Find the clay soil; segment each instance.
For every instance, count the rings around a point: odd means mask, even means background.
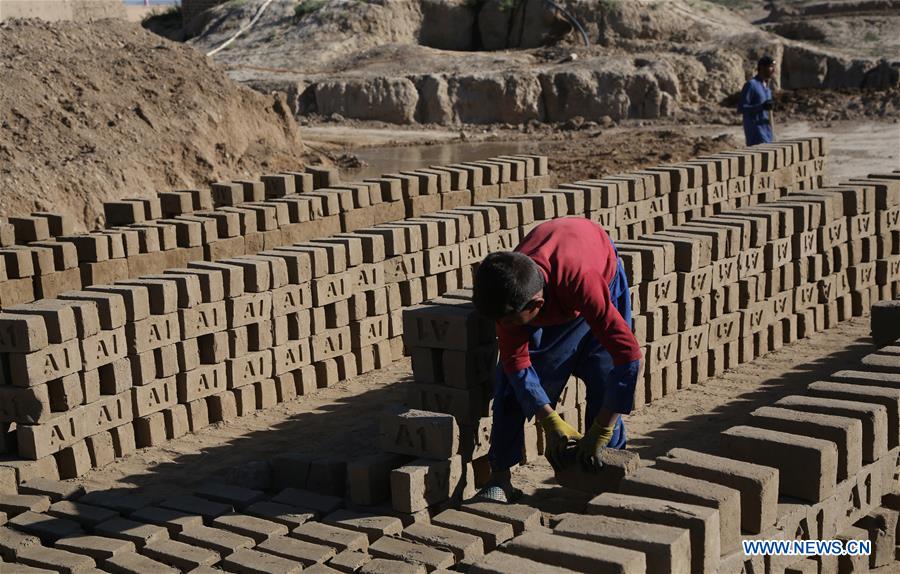
[[[127,197],[150,197],[160,191],[206,185],[218,179],[260,175],[263,171],[300,167],[308,158],[293,118],[280,98],[263,95],[232,82],[197,50],[167,41],[129,22],[113,20],[84,23],[13,20],[0,24],[0,189],[0,215],[18,215],[40,210],[62,213],[72,217],[78,229],[91,229],[102,222],[102,202]]]

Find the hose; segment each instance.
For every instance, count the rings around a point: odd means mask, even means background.
[[[231,37],[219,46],[216,48],[206,53],[206,56],[212,56],[222,50],[229,45],[243,33],[253,27],[267,8],[272,2],[274,0],[266,0],[266,2],[262,5],[253,18],[247,25],[240,29]]]
[[[590,42],[586,31],[578,20],[568,11],[553,0],[544,0],[544,2],[561,13],[562,13],[565,18],[579,31],[586,46],[590,46]]]

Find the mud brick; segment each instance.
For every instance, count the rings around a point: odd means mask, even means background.
[[[113,443],[112,436],[109,432],[103,432],[87,437],[86,442],[90,456],[91,466],[94,468],[101,468],[113,462],[115,458],[115,451]]]
[[[137,521],[155,525],[162,527],[168,530],[172,536],[185,530],[203,526],[203,517],[154,506],[150,506],[138,510],[132,513],[130,517]]]
[[[31,572],[59,572],[63,574],[74,574],[93,571],[95,563],[91,557],[55,548],[49,548],[36,545],[23,547],[17,552],[16,559],[17,563],[25,565],[25,569],[32,565],[35,569],[22,570],[24,573]],[[20,571],[13,565],[12,572]]]
[[[837,475],[837,449],[834,443],[825,440],[775,431],[743,426],[738,426],[727,430],[722,434],[725,448],[736,458],[779,468],[779,490],[781,494],[813,502],[818,502],[828,497],[834,489]]]
[[[679,345],[679,336],[670,334],[650,343],[647,350],[644,354],[647,370],[653,370],[674,364],[677,360]]]
[[[226,315],[230,318],[229,323],[229,328],[234,328],[258,323],[266,320],[271,317],[272,307],[272,296],[270,292],[264,292],[262,293],[251,293],[230,299],[226,299]]]
[[[118,426],[110,430],[110,435],[112,439],[113,451],[116,457],[119,458],[133,454],[136,450],[136,441],[134,433],[134,428],[130,421],[128,423]]]
[[[102,537],[98,536],[73,536],[58,540],[55,544],[55,547],[63,550],[70,551],[77,554],[84,554],[98,561],[104,561],[111,558],[125,554],[135,552],[135,545],[129,541]]]
[[[78,324],[76,317],[74,306],[65,301],[53,300],[46,300],[24,305],[15,305],[4,308],[4,314],[17,315],[21,314],[24,320],[33,315],[43,320],[37,323],[31,320],[28,325],[21,323],[17,325],[13,323],[16,317],[8,316],[7,322],[11,329],[17,329],[21,340],[30,339],[31,335],[24,332],[27,330],[33,333],[37,330],[38,336],[43,330],[49,343],[63,343],[76,337]],[[14,339],[17,334],[13,332],[8,336]],[[9,350],[30,350],[13,348]],[[43,329],[40,329],[42,323]]]
[[[48,240],[52,236],[50,232],[49,220],[43,217],[28,216],[12,217],[8,218],[7,222],[13,226],[16,242],[20,244],[26,244],[31,242]]]
[[[26,534],[35,535],[43,540],[54,541],[69,536],[83,534],[81,526],[72,520],[51,516],[47,514],[26,511],[18,514],[10,519],[8,525]]]
[[[243,510],[249,514],[285,525],[291,529],[316,518],[315,513],[310,511],[285,504],[270,502],[259,502],[248,506]],[[333,555],[334,551],[329,548],[329,555]],[[301,543],[305,545],[309,543]],[[320,547],[324,549],[328,547]]]
[[[317,362],[343,355],[350,351],[351,347],[351,331],[349,326],[331,329],[321,333],[312,341],[312,360]]]
[[[4,310],[0,315],[0,348],[4,352],[33,352],[44,348],[49,342],[48,331],[44,317],[40,314],[9,313]]]
[[[400,412],[387,412],[382,414],[380,418],[379,444],[383,451],[436,459],[446,459],[456,454],[459,449],[459,429],[454,418],[450,415],[414,410],[407,410]]]
[[[541,532],[530,532],[515,538],[504,546],[504,552],[560,567],[568,568],[578,571],[643,572],[646,567],[645,555],[641,552],[591,541]]]
[[[467,389],[456,389],[439,385],[417,384],[408,384],[407,389],[407,402],[412,408],[450,414],[454,416],[461,424],[471,424],[483,416],[487,416],[491,397],[490,385],[486,385]]]
[[[253,384],[254,389],[256,396],[256,410],[262,410],[270,408],[277,404],[277,391],[274,379],[264,379]]]
[[[182,571],[192,571],[197,568],[214,564],[220,560],[219,555],[213,551],[173,540],[163,539],[146,544],[142,549],[142,553],[152,559],[169,565]]]
[[[390,495],[390,474],[392,470],[404,464],[409,458],[404,456],[386,453],[378,453],[349,462],[347,466],[347,478],[350,498],[354,503],[366,506],[377,504],[387,499]]]
[[[857,418],[863,422],[863,462],[872,462],[881,457],[887,450],[888,441],[887,436],[888,422],[887,409],[882,405],[828,398],[791,396],[778,401],[773,406],[795,410],[846,417]]]
[[[402,533],[403,538],[426,545],[440,548],[452,552],[456,560],[470,562],[478,559],[484,555],[483,543],[477,536],[436,525],[419,523],[408,526]]]
[[[593,494],[609,491],[618,491],[621,480],[636,470],[639,464],[639,458],[636,454],[618,450],[608,449],[602,449],[601,458],[604,468],[604,473],[597,475],[585,472],[577,462],[574,447],[566,449],[560,469],[554,475],[561,486]]]
[[[720,554],[719,531],[719,518],[718,511],[712,508],[682,503],[643,498],[624,494],[604,493],[590,501],[586,513],[682,528],[690,529],[691,547],[691,572],[702,572],[715,569],[718,564]]]
[[[856,419],[812,413],[803,413],[792,410],[768,407],[764,407],[752,413],[754,424],[762,428],[817,438],[834,442],[838,448],[838,480],[854,477],[861,468],[862,452],[862,423]]]
[[[300,572],[302,566],[288,559],[250,549],[240,549],[225,557],[218,565],[228,571],[244,574],[273,574],[278,573],[291,574]]]
[[[353,530],[367,535],[370,543],[384,536],[400,535],[403,530],[403,522],[396,517],[342,510],[338,510],[331,513],[323,519],[323,523],[342,528]]]
[[[450,499],[461,485],[459,484],[462,477],[462,465],[460,456],[455,456],[448,460],[440,461],[431,461],[424,459],[418,459],[407,465],[392,470],[390,479],[393,508],[400,512],[415,512],[437,503]]]
[[[654,281],[645,281],[639,285],[639,291],[642,304],[648,308],[651,308],[675,302],[678,296],[678,276],[674,272],[660,277],[660,278]]]
[[[364,183],[374,184],[377,188],[378,192],[374,194],[375,198],[380,202],[394,202],[403,199],[403,180],[397,178],[381,177],[382,178],[363,179]]]
[[[48,498],[52,502],[58,502],[62,500],[71,500],[76,499],[85,494],[85,490],[82,485],[70,483],[48,478],[38,477],[29,480],[18,485],[18,491],[20,495],[37,495]],[[39,513],[49,507],[49,502],[46,507],[38,510],[31,508],[28,509]],[[0,500],[6,500],[6,497],[0,495]],[[2,509],[8,514],[12,514],[4,508]]]
[[[50,508],[51,500],[49,497],[42,494],[30,493],[22,493],[20,494],[0,494],[0,510],[10,517],[16,516],[25,512],[41,513],[46,511]]]
[[[900,389],[894,389],[882,387],[825,382],[817,382],[810,385],[806,390],[809,395],[818,397],[882,405],[886,408],[888,427],[888,449],[897,446],[900,441]]]
[[[21,533],[9,527],[0,526],[0,553],[0,557],[9,560],[15,560],[15,556],[21,548],[31,546],[36,546],[40,547],[40,540],[33,536]]]
[[[872,553],[869,559],[869,567],[876,568],[885,566],[893,561],[898,517],[897,511],[882,508],[864,517],[855,523],[855,526],[864,530],[868,533],[868,538],[872,543]]]
[[[237,415],[242,417],[256,412],[256,392],[254,386],[252,385],[247,385],[231,391],[235,397]]]
[[[166,434],[168,440],[173,440],[185,435],[189,432],[189,425],[188,414],[186,406],[178,404],[171,407],[163,411],[165,420]]]
[[[737,547],[740,540],[740,496],[737,490],[705,481],[651,468],[641,468],[623,478],[619,491],[623,494],[660,498],[677,502],[705,506],[717,509],[719,514],[721,548],[729,549]]]
[[[700,355],[706,352],[708,348],[709,338],[709,325],[701,325],[679,334],[678,353],[678,360],[683,361]]]
[[[0,256],[5,263],[5,268],[2,278],[21,278],[48,274],[56,271],[53,253],[50,249],[39,247],[14,246],[0,251]]]
[[[870,360],[877,358],[893,358],[889,355],[874,354],[863,357],[862,364],[866,366],[867,370],[844,370],[828,375],[827,379],[833,381],[848,384],[861,385],[894,389],[900,387],[900,375],[889,372],[872,372],[878,369],[870,367]],[[884,349],[893,351],[893,346]]]
[[[567,513],[554,530],[555,534],[573,538],[592,541],[645,553],[647,572],[687,572],[690,568],[690,538],[688,530],[682,528],[603,516],[586,516]]]
[[[194,546],[199,546],[213,551],[223,556],[227,555],[233,550],[238,550],[252,547],[254,543],[253,538],[222,529],[203,526],[192,526],[174,535],[176,540]]]
[[[430,547],[425,545],[396,538],[383,537],[370,546],[369,553],[377,558],[400,561],[423,566],[429,570],[451,567],[455,562],[454,555],[449,552]]]
[[[180,571],[166,565],[136,553],[137,552],[120,552],[103,560],[102,566],[109,572],[116,574],[174,574]]]
[[[130,389],[133,401],[133,411],[135,416],[143,416],[151,414],[172,406],[178,402],[177,382],[175,376],[155,380],[143,386],[137,386]]]
[[[79,371],[82,367],[82,360],[77,338],[64,343],[48,345],[39,351],[28,353],[9,353],[6,357],[6,362],[9,380],[6,382],[18,386],[34,386],[58,379]]]
[[[360,550],[365,551],[369,546],[366,534],[327,524],[315,522],[308,522],[295,528],[291,533],[291,537],[315,544],[330,546],[338,551],[353,550]]]
[[[167,441],[164,413],[159,412],[154,413],[143,417],[135,418],[134,423],[136,444],[138,448],[161,445]]]
[[[87,528],[93,528],[100,524],[117,517],[118,513],[112,510],[79,502],[63,501],[59,501],[49,508],[48,514],[59,518],[72,520]]]

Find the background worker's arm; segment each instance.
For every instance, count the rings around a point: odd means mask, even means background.
[[[765,110],[770,108],[770,101],[762,87],[751,81],[747,83],[742,91],[738,109],[743,113],[752,115],[757,114]]]

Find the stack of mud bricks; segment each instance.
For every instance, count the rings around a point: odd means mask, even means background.
[[[811,138],[787,144],[781,143],[707,156],[673,165],[666,165],[603,178],[564,184],[547,191],[563,195],[570,212],[600,222],[614,240],[633,240],[647,234],[726,210],[772,201],[792,190],[801,191],[821,185],[826,152],[822,139]]]
[[[390,498],[394,510],[408,514],[423,513],[475,495],[475,463],[484,460],[489,446],[490,419],[489,414],[492,392],[491,377],[497,354],[493,324],[478,315],[469,301],[470,295],[463,291],[451,291],[427,304],[410,308],[403,312],[404,339],[413,363],[413,382],[403,383],[407,394],[406,407],[391,406],[381,415],[379,445],[384,453],[371,459],[369,476],[379,472],[381,483],[390,485]]]
[[[896,232],[900,182],[875,177],[851,180],[837,187],[793,191],[774,202],[725,211],[628,242],[617,243],[632,284],[637,285],[635,333],[645,343],[645,391],[636,398],[648,402],[801,338],[830,327],[840,321],[867,313],[871,303],[890,296],[897,279]]]
[[[51,297],[64,290],[81,288],[80,274],[75,246],[58,243],[54,238],[72,233],[69,220],[63,216],[44,212],[36,212],[29,216],[13,217],[0,220],[0,307],[30,302],[40,298]]]
[[[249,254],[284,245],[332,235],[480,201],[533,191],[551,184],[546,158],[531,162],[512,157],[408,171],[354,183],[340,183],[336,169],[311,166],[306,171],[264,175],[261,179],[214,183],[209,191],[185,190],[159,193],[157,197],[104,202],[105,229],[75,235],[67,218],[44,212],[0,221],[0,252],[3,256],[0,277],[0,307],[56,296],[59,292],[157,273],[198,260],[210,261]]]

